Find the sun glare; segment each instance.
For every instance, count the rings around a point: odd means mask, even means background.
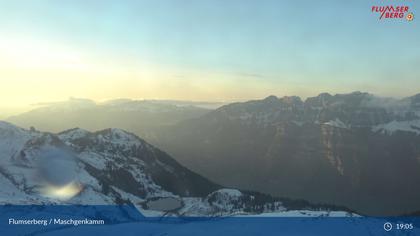
[[[69,200],[81,192],[82,188],[82,186],[74,182],[69,183],[69,184],[62,186],[47,185],[41,189],[40,193],[44,196],[46,197],[53,198],[63,201]]]

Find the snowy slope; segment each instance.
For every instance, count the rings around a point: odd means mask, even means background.
[[[187,169],[179,164],[169,156],[131,133],[118,129],[108,129],[96,132],[91,132],[76,128],[56,134],[25,130],[4,122],[0,122],[0,204],[74,204],[91,205],[132,203],[146,215],[161,216],[168,215],[181,216],[213,216],[271,214],[277,214],[295,215],[280,200],[256,193],[252,194],[233,189],[221,188]],[[313,216],[326,215],[320,212]]]
[[[339,119],[337,117],[335,120],[331,120],[322,124],[326,125],[331,126],[333,127],[345,129],[347,129],[351,128]]]
[[[394,120],[390,122],[385,124],[382,124],[372,127],[372,131],[374,132],[378,132],[388,134],[392,134],[398,131],[411,132],[411,133],[420,134],[420,120],[397,121],[396,121]]]

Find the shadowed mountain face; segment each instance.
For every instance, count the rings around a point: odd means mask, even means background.
[[[349,94],[335,95],[323,94],[303,101],[297,97],[287,97],[279,98],[271,96],[261,100],[226,105],[201,117],[189,120],[157,131],[152,143],[169,152],[179,161],[189,168],[223,185],[254,190],[279,196],[285,196],[319,202],[343,205],[363,213],[375,215],[385,215],[402,214],[420,209],[420,142],[420,95],[398,100],[381,98],[365,93],[356,92]]]

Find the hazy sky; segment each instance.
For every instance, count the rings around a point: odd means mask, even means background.
[[[0,2],[0,108],[5,110],[31,103],[64,100],[71,96],[100,100],[125,97],[134,98],[154,98],[200,100],[233,100],[264,97],[271,94],[310,96],[323,92],[338,93],[360,90],[387,96],[403,96],[420,93],[420,12],[417,1],[331,1],[275,0],[271,1],[249,0],[164,0],[136,1],[52,0],[14,1],[8,0]],[[379,20],[379,14],[370,12],[372,5],[385,5],[393,3],[407,4],[415,16],[414,20],[389,19]]]

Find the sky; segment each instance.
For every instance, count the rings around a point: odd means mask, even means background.
[[[87,98],[99,101],[116,98],[227,101],[262,98],[272,94],[279,96],[296,95],[303,97],[314,96],[322,92],[341,93],[356,91],[366,91],[377,95],[402,97],[420,93],[420,50],[419,3],[414,0],[347,1],[261,0],[156,0],[150,1],[62,0],[0,1],[0,115],[27,108],[29,104],[65,100],[71,97]],[[371,12],[372,5],[408,5],[415,16],[412,22],[401,19],[378,19],[380,14]]]

